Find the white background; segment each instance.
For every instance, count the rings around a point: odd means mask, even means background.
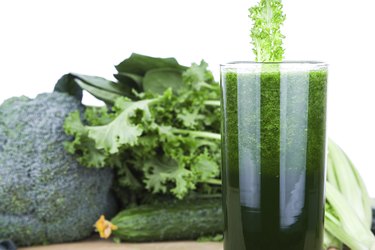
[[[111,78],[115,71],[113,66],[134,52],[161,57],[173,56],[185,65],[206,59],[218,80],[219,64],[235,60],[253,60],[249,37],[250,23],[247,10],[256,0],[120,0],[86,0],[24,0],[0,1],[0,102],[12,96],[26,95],[33,98],[37,93],[51,91],[59,77],[68,72],[90,74]],[[359,170],[368,186],[371,196],[375,197],[375,62],[375,0],[284,0],[284,7],[287,17],[283,30],[285,36],[286,60],[321,60],[330,63],[329,82],[329,112],[328,127],[330,137],[345,149]],[[89,97],[85,102],[94,102]]]

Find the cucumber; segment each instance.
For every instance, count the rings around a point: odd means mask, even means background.
[[[111,233],[112,235],[120,240],[134,242],[160,241],[169,240],[181,240],[196,239],[201,236],[215,235],[223,232],[223,216],[221,199],[199,199],[184,201],[176,201],[168,203],[145,205],[124,210],[114,217],[110,222],[119,228]]]

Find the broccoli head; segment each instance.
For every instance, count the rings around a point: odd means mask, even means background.
[[[69,139],[63,129],[64,118],[71,112],[83,108],[77,100],[66,94],[56,92],[38,95],[34,100],[26,97],[16,97],[6,100],[0,107],[0,238],[13,239],[19,246],[73,241],[83,239],[92,233],[94,223],[101,214],[113,215],[116,211],[116,203],[110,192],[113,176],[111,170],[107,168],[102,170],[90,169],[80,166],[72,155],[68,154],[64,148],[64,141]]]

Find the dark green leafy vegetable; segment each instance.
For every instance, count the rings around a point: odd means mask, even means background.
[[[173,85],[170,87],[178,87],[178,84],[175,84],[174,79],[179,83],[181,82],[180,78],[182,73],[187,67],[180,65],[175,58],[157,58],[134,53],[129,57],[116,66],[118,73],[114,75],[117,80],[119,85],[128,87],[138,92],[147,91],[153,91],[155,88],[160,95],[170,86],[167,85]],[[158,82],[153,82],[155,80]]]
[[[172,68],[180,70],[184,70],[188,68],[180,65],[175,58],[156,58],[138,54],[134,53],[127,59],[126,59],[116,66],[117,71],[122,73],[123,72],[138,75],[145,76],[146,72],[153,69],[166,68]]]
[[[122,86],[126,86],[139,92],[143,90],[142,88],[143,76],[130,73],[127,73],[123,72],[121,73],[115,74],[114,77],[119,80],[118,84]]]
[[[99,99],[107,103],[111,103],[112,102],[118,98],[122,96],[120,95],[107,90],[104,90],[100,88],[93,86],[79,79],[75,79],[75,82],[83,89],[94,95]]]
[[[143,87],[144,91],[157,94],[163,94],[168,88],[172,89],[174,93],[179,93],[184,87],[184,83],[182,77],[181,71],[179,70],[168,68],[157,69],[149,70],[145,75],[143,81]]]
[[[125,85],[120,85],[113,82],[100,77],[83,75],[70,73],[62,76],[56,84],[54,90],[56,92],[64,92],[69,94],[75,97],[79,100],[83,99],[82,98],[82,90],[85,90],[97,98],[109,104],[111,104],[118,98],[122,96],[133,97],[133,94],[131,88]]]
[[[127,97],[133,100],[140,100],[136,94],[144,91],[162,95],[164,91],[171,87],[175,93],[184,88],[184,83],[182,79],[183,72],[189,68],[181,65],[173,58],[156,58],[134,53],[129,57],[115,67],[119,72],[113,76],[119,81],[115,82],[100,77],[83,75],[73,73],[67,74],[61,77],[55,86],[54,91],[67,93],[75,97],[79,100],[82,100],[82,90],[85,90],[100,100],[104,101],[107,105],[113,105],[116,99],[122,96]]]
[[[75,77],[73,74],[66,74],[62,76],[55,85],[54,90],[55,92],[59,92],[66,93],[72,96],[73,96],[80,101],[81,101],[83,96],[82,89],[78,84],[74,81]]]
[[[220,175],[219,166],[220,151],[217,139],[220,126],[219,106],[205,103],[209,100],[217,100],[219,96],[219,86],[214,80],[211,72],[207,71],[207,65],[204,61],[200,65],[194,64],[185,70],[171,59],[147,59],[145,63],[140,64],[136,56],[132,55],[133,59],[124,61],[119,68],[123,71],[127,71],[124,65],[130,66],[127,74],[141,73],[143,94],[134,90],[134,100],[125,97],[117,98],[112,107],[104,108],[87,108],[83,123],[78,113],[72,113],[66,120],[64,128],[68,135],[74,136],[74,140],[65,144],[69,152],[77,155],[78,160],[85,166],[99,168],[109,166],[116,170],[118,185],[135,191],[130,195],[142,196],[143,192],[164,193],[170,193],[179,198],[183,198],[190,190],[197,189],[205,193],[218,192],[220,188],[214,187],[221,182],[217,179]],[[163,67],[167,64],[173,64],[180,69],[170,68],[156,68],[156,66]],[[90,78],[90,85],[94,84],[93,80],[98,78]],[[80,85],[85,89],[90,91],[88,86]],[[96,88],[105,89],[95,83]],[[110,96],[114,92],[107,91]],[[101,94],[96,90],[96,95]]]

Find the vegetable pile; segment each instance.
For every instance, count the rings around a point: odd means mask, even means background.
[[[78,97],[82,96],[82,89],[86,90],[107,104],[104,108],[88,107],[83,118],[77,113],[70,114],[64,125],[66,133],[75,139],[67,143],[66,147],[69,152],[76,155],[83,166],[99,168],[108,167],[115,169],[117,179],[116,184],[118,193],[127,195],[121,198],[126,206],[134,206],[145,203],[154,203],[165,198],[156,194],[167,194],[179,199],[192,195],[214,195],[220,193],[220,155],[219,88],[204,62],[187,67],[180,65],[174,58],[155,58],[134,54],[117,66],[116,83],[99,77],[68,74],[59,80],[56,86],[56,91],[64,91]],[[354,249],[370,249],[374,247],[375,240],[370,230],[371,224],[371,208],[367,192],[361,179],[350,161],[342,150],[330,141],[328,163],[327,206],[324,247],[342,249],[344,244]],[[284,52],[282,45],[283,36],[280,31],[285,18],[280,0],[260,0],[259,4],[249,9],[251,18],[254,24],[251,33],[253,48],[257,62],[278,62],[282,60]],[[121,239],[132,240],[132,232],[135,240],[139,236],[136,231],[126,230],[126,223],[135,224],[125,210],[110,222],[101,217],[97,225],[98,231],[103,235],[103,227],[120,232],[115,235]],[[143,239],[152,240],[169,239],[153,232],[148,239],[145,235]],[[161,212],[154,207],[154,214]],[[137,217],[137,212],[131,214]],[[147,231],[147,225],[143,230]]]
[[[142,197],[147,196],[148,192],[170,194],[180,199],[184,197],[193,189],[206,194],[218,193],[220,189],[219,161],[220,157],[219,143],[220,137],[218,133],[220,129],[219,88],[205,62],[194,64],[189,68],[179,65],[176,60],[169,58],[155,58],[134,54],[116,67],[120,71],[116,75],[119,81],[115,83],[102,78],[77,75],[65,75],[56,86],[66,90],[65,86],[77,84],[108,104],[108,107],[88,107],[85,112],[84,117],[80,117],[79,112],[74,112],[66,119],[64,127],[68,135],[74,136],[74,140],[67,143],[66,148],[71,153],[75,153],[80,163],[88,167],[98,168],[109,167],[114,168],[117,176],[117,186],[129,189],[128,201],[137,201]],[[115,99],[106,98],[116,91],[116,95],[124,95]]]
[[[55,91],[69,94],[54,93],[39,95],[34,101],[25,97],[10,99],[0,106],[0,238],[9,238],[22,245],[41,244],[82,239],[90,234],[95,220],[100,217],[94,225],[103,239],[114,235],[118,241],[148,241],[203,238],[211,240],[220,240],[223,229],[223,213],[221,205],[220,154],[221,138],[220,133],[220,88],[204,61],[189,67],[179,64],[175,58],[158,58],[137,54],[133,54],[116,66],[115,82],[101,77],[76,74],[63,75],[55,86]],[[372,217],[370,200],[364,184],[356,169],[341,148],[330,140],[329,145],[326,203],[324,248],[343,249],[344,245],[356,250],[375,249],[375,238],[370,230]],[[285,19],[280,0],[260,0],[258,5],[249,9],[254,25],[250,33],[257,62],[279,62],[283,57],[281,26]],[[98,107],[80,105],[83,89],[106,104]],[[111,184],[124,210],[109,221],[102,214],[108,214],[110,219],[116,207],[116,202],[109,192]]]
[[[171,199],[170,195],[179,198],[220,194],[220,171],[219,97],[218,88],[204,62],[199,65],[193,64],[190,68],[182,66],[186,70],[180,70],[182,92],[172,90],[176,85],[165,83],[172,78],[165,69],[163,78],[166,82],[159,86],[156,80],[151,92],[143,84],[144,75],[138,75],[140,91],[123,82],[110,82],[102,78],[77,75],[65,75],[56,86],[90,86],[90,92],[108,104],[103,107],[87,107],[84,117],[80,117],[78,112],[72,113],[65,121],[65,129],[68,134],[74,136],[74,140],[65,144],[68,151],[75,154],[84,166],[98,168],[109,167],[115,169],[119,193],[128,195],[124,203],[127,207],[160,202]],[[362,180],[345,153],[335,143],[329,142],[327,205],[324,247],[342,248],[344,244],[354,249],[369,249],[375,240],[371,232],[371,207],[368,195]],[[126,212],[121,212],[112,222],[121,233],[114,234],[119,239],[136,241],[139,235],[131,229],[125,230],[126,225],[135,225],[134,217],[128,216]],[[128,61],[143,61],[143,67],[149,69],[152,65],[162,65],[163,61],[172,59],[155,58],[134,54],[124,63],[131,69],[137,67]],[[115,100],[104,99],[99,96],[98,90],[110,93],[109,87],[118,89],[122,88],[131,90]],[[142,236],[146,240],[174,239],[167,235],[161,236],[152,229],[149,238]],[[157,214],[161,212],[151,205]],[[131,215],[137,216],[136,208]],[[167,198],[156,194],[167,194]],[[149,230],[146,224],[142,230]],[[66,77],[71,77],[70,81],[66,81]],[[162,222],[160,228],[166,225]],[[171,207],[169,212],[175,211]],[[70,94],[77,95],[76,91]],[[163,211],[169,208],[162,207]],[[82,85],[82,80],[87,85]]]

